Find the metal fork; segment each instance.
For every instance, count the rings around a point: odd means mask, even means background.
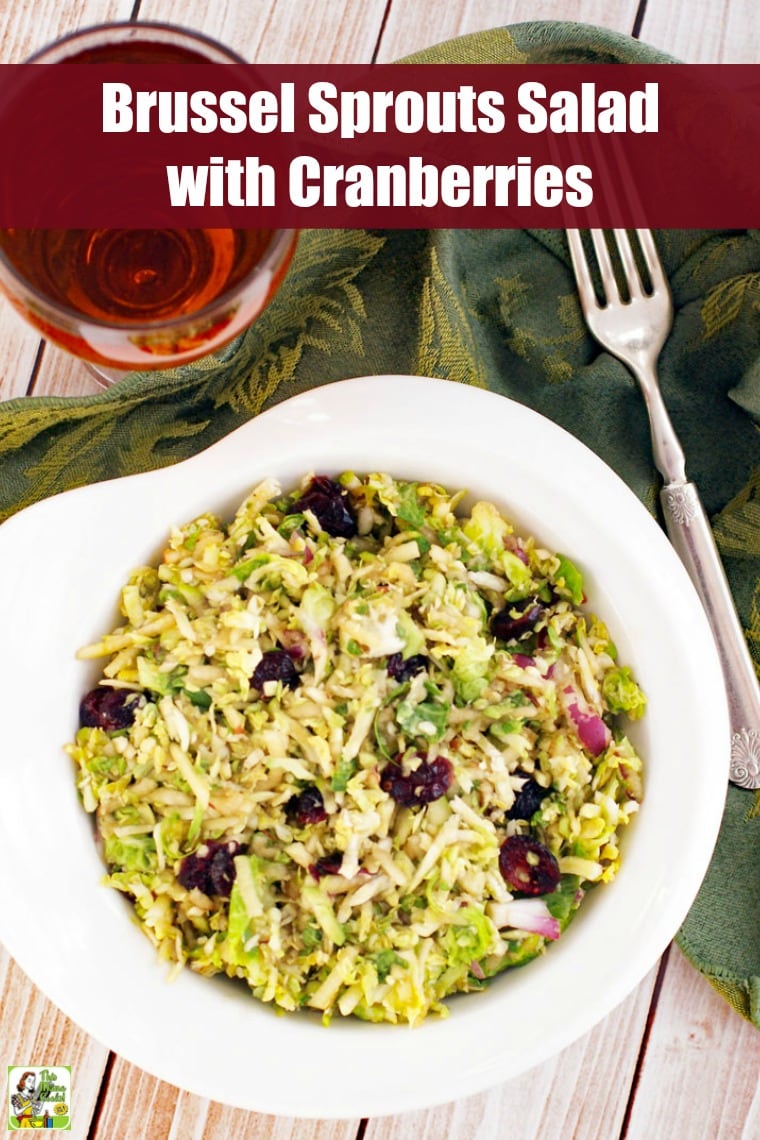
[[[642,389],[649,417],[654,460],[664,482],[661,497],[667,531],[701,598],[716,641],[726,683],[731,726],[730,780],[743,788],[760,788],[760,688],[725,574],[697,488],[686,477],[684,453],[672,425],[659,386],[656,369],[658,357],[672,326],[673,311],[669,287],[650,230],[635,230],[650,283],[642,279],[627,230],[590,230],[605,302],[599,303],[579,230],[569,229],[567,235],[581,303],[587,325],[596,340],[630,369]],[[628,296],[619,288],[610,250],[615,249]],[[610,248],[604,236],[609,234]]]

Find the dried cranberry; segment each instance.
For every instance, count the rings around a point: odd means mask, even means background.
[[[300,827],[318,823],[328,818],[321,792],[314,784],[308,784],[298,793],[289,799],[285,806],[286,818],[292,823]]]
[[[327,476],[315,476],[303,494],[290,508],[292,512],[302,512],[308,509],[315,515],[322,529],[332,536],[350,538],[357,534],[356,520],[350,506],[345,492],[340,486]]]
[[[443,757],[438,757],[430,762],[424,761],[413,771],[406,776],[399,762],[393,761],[384,768],[380,776],[380,787],[401,805],[408,807],[429,803],[445,795],[452,783],[453,777],[453,769],[451,763]]]
[[[533,596],[519,601],[507,603],[504,608],[496,613],[491,620],[491,631],[497,637],[506,641],[520,637],[532,631],[535,625],[546,609],[545,605]]]
[[[427,668],[427,658],[421,654],[414,655],[404,659],[401,653],[394,653],[387,658],[387,672],[394,679],[400,682],[406,682],[414,676]]]
[[[100,686],[87,693],[80,703],[79,722],[81,727],[98,727],[108,731],[117,731],[130,726],[134,721],[137,709],[145,703],[144,694],[131,690]]]
[[[507,814],[507,819],[530,820],[533,815],[540,807],[545,797],[549,794],[549,790],[543,787],[531,778],[527,778],[516,796],[514,804]]]
[[[538,896],[552,892],[559,883],[560,873],[557,861],[552,853],[541,843],[527,836],[518,835],[508,838],[501,847],[499,855],[499,865],[501,873],[508,887],[513,891],[531,896]]]
[[[309,871],[316,880],[325,875],[338,874],[340,870],[343,860],[343,854],[338,851],[328,853],[324,856],[317,859],[315,863],[309,866]]]
[[[241,845],[235,841],[223,841],[207,840],[195,852],[183,858],[177,877],[179,882],[187,890],[198,889],[208,896],[218,896],[229,897],[235,878],[234,858],[242,849]]]
[[[285,650],[276,649],[265,652],[254,670],[251,680],[251,686],[263,693],[266,682],[280,681],[285,687],[296,688],[299,682],[299,676],[290,653]]]

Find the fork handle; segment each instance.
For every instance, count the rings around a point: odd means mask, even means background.
[[[701,499],[694,483],[677,481],[666,484],[661,491],[666,527],[672,544],[682,560],[703,603],[716,643],[726,683],[731,730],[731,755],[729,776],[732,782],[743,788],[760,788],[760,687],[726,576]]]

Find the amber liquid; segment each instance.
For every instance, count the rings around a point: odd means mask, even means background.
[[[205,355],[236,336],[263,309],[285,272],[293,246],[274,268],[273,276],[247,294],[238,287],[247,280],[272,244],[275,231],[268,229],[218,229],[184,229],[0,230],[0,251],[34,293],[9,292],[16,307],[49,338],[83,359],[124,368],[164,368]],[[83,50],[61,62],[205,63],[204,55],[171,45],[138,41]],[[44,304],[45,299],[68,311],[68,320],[54,317]],[[220,300],[212,315],[203,312]],[[223,297],[230,293],[230,306],[224,306]]]
[[[270,245],[272,230],[197,229],[193,230],[98,230],[0,230],[0,247],[19,273],[40,294],[88,319],[116,324],[142,324],[155,321],[170,321],[205,308],[246,278]]]

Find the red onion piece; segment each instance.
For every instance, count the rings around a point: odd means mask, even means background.
[[[568,704],[568,712],[577,730],[580,741],[590,754],[596,757],[605,751],[611,741],[611,733],[601,717],[595,714],[582,711],[575,702]]]
[[[536,933],[550,940],[557,940],[560,936],[560,924],[557,918],[551,915],[543,899],[539,898],[528,898],[526,899],[515,899],[501,906],[499,910],[498,923],[499,927],[507,926],[532,933]]]

